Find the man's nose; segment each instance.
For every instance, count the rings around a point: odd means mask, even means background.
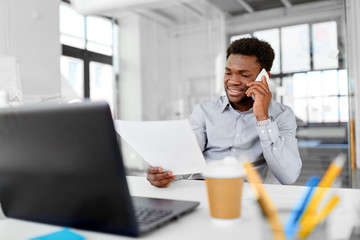
[[[234,74],[230,77],[229,82],[229,83],[235,85],[239,85],[246,84],[245,81],[242,80],[241,77],[235,74]]]

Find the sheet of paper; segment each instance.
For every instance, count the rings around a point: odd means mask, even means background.
[[[174,175],[197,173],[201,173],[205,166],[205,160],[199,147],[194,133],[191,128],[187,119],[183,120],[159,121],[132,121],[114,120],[115,128],[118,133],[141,157],[151,165],[161,167],[165,170],[171,170]]]

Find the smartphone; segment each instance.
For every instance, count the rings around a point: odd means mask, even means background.
[[[255,80],[256,81],[262,81],[262,77],[265,76],[267,81],[269,81],[269,77],[265,69],[263,68],[258,75]],[[254,101],[255,99],[254,95],[251,95],[251,96],[253,99]]]

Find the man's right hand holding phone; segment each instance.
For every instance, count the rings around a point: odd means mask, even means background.
[[[173,181],[176,179],[176,175],[173,175],[171,171],[162,171],[164,170],[160,167],[156,167],[150,166],[147,170],[147,179],[150,183],[152,185],[160,188],[164,188],[168,187],[171,183]]]

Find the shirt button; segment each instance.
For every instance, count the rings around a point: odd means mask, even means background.
[[[261,131],[264,135],[265,131],[264,130]]]
[[[231,150],[234,152],[237,150],[233,149]]]
[[[236,137],[239,137],[239,134],[237,134]]]
[[[276,150],[276,147],[274,147],[273,150]]]
[[[272,130],[270,129],[267,131],[272,132]]]

